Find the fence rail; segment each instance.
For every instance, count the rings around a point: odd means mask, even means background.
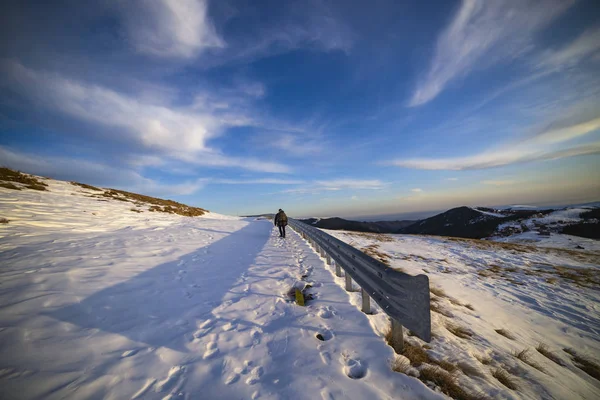
[[[426,275],[413,276],[396,270],[332,236],[312,226],[293,219],[288,219],[289,225],[311,243],[322,256],[327,259],[328,264],[335,264],[337,276],[342,276],[341,269],[345,270],[346,290],[352,290],[352,279],[361,287],[363,299],[363,311],[369,313],[370,297],[379,305],[384,312],[392,318],[392,333],[402,344],[402,324],[419,337],[427,342],[431,341],[431,326],[429,280]]]

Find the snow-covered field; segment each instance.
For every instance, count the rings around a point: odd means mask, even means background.
[[[0,399],[125,398],[246,399],[429,399],[444,398],[435,384],[390,370],[392,360],[402,360],[382,339],[388,325],[387,316],[375,307],[373,316],[359,312],[360,293],[343,290],[343,278],[337,278],[308,244],[292,231],[285,240],[279,238],[270,221],[209,214],[194,218],[155,212],[120,201],[91,198],[89,190],[63,182],[47,180],[49,192],[0,188],[0,216],[10,221],[0,225]],[[427,273],[438,295],[433,295],[433,341],[425,349],[430,358],[458,366],[453,375],[461,387],[484,398],[589,399],[600,398],[600,382],[583,372],[562,348],[570,348],[597,361],[600,350],[600,293],[598,289],[599,252],[533,248],[488,242],[399,235],[383,236],[340,232],[328,232],[360,248],[368,248],[387,258],[391,265],[412,274]],[[302,279],[312,284],[313,300],[305,307],[297,306],[288,296],[288,291]],[[490,373],[501,367],[514,375],[518,389],[508,389]],[[511,354],[529,348],[531,358],[544,372],[537,370]],[[563,365],[550,361],[534,349],[543,341]],[[469,338],[459,338],[449,331],[450,323],[466,328]],[[408,345],[425,346],[418,338],[406,337]],[[495,329],[506,329],[515,339],[497,334]],[[424,365],[406,371],[417,376]]]
[[[389,365],[395,354],[351,300],[355,293],[347,294],[320,257],[293,231],[285,240],[279,238],[270,221],[211,215],[194,218],[151,212],[133,213],[131,203],[85,197],[91,192],[64,182],[48,181],[49,192],[0,189],[0,216],[10,221],[0,225],[0,399],[125,398],[251,399],[378,398],[442,398],[413,378],[392,371]],[[314,300],[305,307],[296,306],[286,294],[303,275],[312,283]],[[384,313],[371,317],[384,325]],[[326,341],[316,339],[319,332]]]
[[[360,249],[369,249],[384,258],[392,267],[399,268],[410,274],[428,273],[431,287],[443,289],[432,297],[437,312],[432,312],[432,331],[435,335],[428,352],[434,359],[471,366],[478,372],[468,376],[460,374],[459,381],[464,387],[480,390],[493,398],[574,399],[582,398],[589,399],[600,398],[600,382],[579,369],[565,350],[571,348],[578,354],[588,356],[598,364],[600,357],[600,252],[526,246],[465,239],[402,235],[380,235],[333,231],[327,231],[332,235]],[[519,390],[511,390],[499,384],[490,372],[500,367],[511,374]],[[556,355],[561,365],[548,359],[535,349],[542,343]],[[449,332],[452,325],[459,326],[470,332],[470,338],[460,338]],[[537,365],[543,372],[518,359],[514,354],[528,348],[529,363]],[[417,346],[424,345],[419,339],[410,336],[409,341]],[[507,331],[513,340],[501,335],[495,330]],[[487,361],[489,365],[483,365],[481,360]]]

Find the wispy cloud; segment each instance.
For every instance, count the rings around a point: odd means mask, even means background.
[[[485,185],[502,186],[511,185],[515,184],[515,181],[509,180],[485,180],[480,182]]]
[[[454,177],[452,178],[448,178],[445,180],[452,181],[456,181],[459,179]]]
[[[36,106],[102,127],[105,134],[104,139],[121,139],[125,137],[138,143],[146,151],[160,152],[160,156],[170,157],[196,165],[223,167],[236,167],[255,171],[272,172],[289,172],[289,167],[279,163],[250,158],[229,157],[208,146],[207,141],[220,135],[225,129],[235,126],[249,126],[261,124],[246,114],[250,113],[238,104],[229,107],[226,98],[220,102],[212,97],[215,104],[226,104],[220,109],[215,107],[207,108],[208,113],[196,110],[197,104],[187,107],[170,107],[166,105],[147,102],[105,87],[66,78],[56,74],[31,69],[13,60],[6,60],[0,63],[1,78],[0,87],[7,86]],[[166,161],[155,155],[154,157],[138,158],[137,162],[157,165]]]
[[[284,179],[262,178],[264,179],[250,179],[246,180],[234,179],[211,179],[209,182],[219,184],[242,185],[264,184],[281,185],[297,185],[306,183],[302,180]]]
[[[208,0],[155,0],[142,2],[120,2],[120,9],[127,35],[132,46],[139,52],[160,57],[190,58],[198,55],[208,48],[218,48],[225,47],[226,43],[217,33],[208,16]]]
[[[424,191],[420,188],[414,188],[410,190],[413,192],[418,193],[420,193]]]
[[[290,189],[282,191],[282,193],[295,194],[319,194],[325,192],[333,192],[345,190],[381,190],[387,187],[388,184],[379,180],[365,180],[343,179],[336,180],[320,181],[309,182],[302,187]]]
[[[323,145],[321,140],[313,139],[305,136],[304,134],[302,137],[298,134],[283,133],[279,134],[275,133],[273,139],[267,139],[267,144],[275,149],[282,150],[286,155],[301,156],[305,156],[311,154],[320,154],[323,150]]]
[[[441,93],[450,82],[464,77],[477,68],[481,68],[499,62],[509,61],[520,56],[531,49],[531,36],[563,12],[574,3],[574,0],[519,0],[491,1],[463,0],[460,7],[450,24],[441,34],[437,42],[431,65],[424,77],[418,84],[409,102],[409,106],[418,106],[429,102]]]
[[[469,156],[463,157],[429,159],[428,158],[397,160],[390,163],[394,165],[407,168],[431,170],[459,170],[482,169],[533,161],[557,159],[581,155],[596,154],[600,153],[600,142],[591,142],[583,144],[572,145],[567,148],[556,146],[596,131],[600,128],[600,117],[592,120],[561,128],[547,130],[536,136],[517,143],[513,143],[496,149]]]
[[[548,50],[542,53],[536,60],[536,67],[540,69],[547,69],[545,70],[557,69],[572,66],[587,58],[592,58],[600,56],[600,27],[596,27],[585,31],[571,42],[556,50]]]

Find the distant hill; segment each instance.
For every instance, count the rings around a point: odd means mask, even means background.
[[[348,220],[337,217],[330,218],[318,219],[319,218],[301,219],[300,221],[322,229],[337,230],[344,230],[361,232],[380,233],[396,233],[401,229],[409,226],[415,223],[417,221],[385,221],[365,222]]]
[[[556,209],[544,209],[515,207],[506,209],[495,209],[484,207],[471,207],[463,206],[452,209],[429,218],[415,221],[406,220],[402,221],[378,221],[374,222],[354,221],[336,217],[321,219],[317,218],[301,219],[301,221],[321,229],[376,233],[420,234],[426,235],[447,236],[475,239],[490,238],[502,238],[527,233],[537,237],[548,237],[551,233],[560,234],[566,234],[595,239],[600,239],[600,208],[593,206],[573,206]]]
[[[408,227],[401,228],[396,233],[437,235],[444,236],[449,236],[478,239],[492,236],[500,224],[506,222],[529,218],[535,215],[543,215],[551,212],[554,210],[497,210],[481,207],[475,208],[463,206],[459,207],[420,221]]]

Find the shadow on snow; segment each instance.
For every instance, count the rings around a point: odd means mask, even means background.
[[[188,352],[185,343],[191,338],[191,333],[196,329],[195,320],[209,318],[213,309],[230,289],[235,282],[251,265],[268,240],[270,233],[269,224],[251,223],[243,228],[207,246],[185,255],[174,261],[162,264],[133,277],[127,281],[102,290],[75,304],[44,314],[62,321],[74,324],[87,329],[95,329],[124,336],[134,341],[145,343],[153,347],[166,347],[183,352]]]

